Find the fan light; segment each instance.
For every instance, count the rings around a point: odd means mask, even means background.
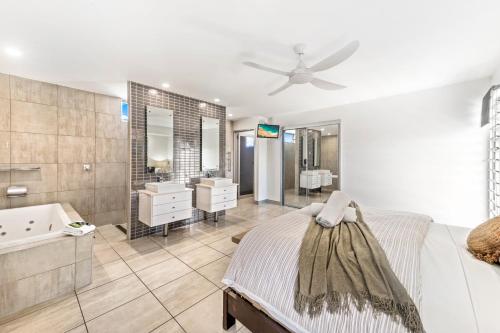
[[[214,98],[214,102],[216,103],[220,102],[220,99],[218,98]]]

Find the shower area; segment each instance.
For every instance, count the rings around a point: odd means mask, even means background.
[[[325,202],[333,191],[340,189],[340,122],[331,122],[325,124],[287,128],[283,130],[282,138],[283,142],[282,157],[283,161],[282,194],[282,205],[300,208],[315,202]]]

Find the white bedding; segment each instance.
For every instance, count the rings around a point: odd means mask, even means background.
[[[421,254],[421,274],[422,290],[421,300],[418,296],[413,298],[419,307],[424,327],[428,333],[450,332],[465,333],[476,332],[480,333],[500,332],[495,316],[500,308],[500,269],[474,259],[465,249],[465,241],[468,229],[453,227],[431,223]],[[266,279],[271,278],[286,281],[293,281],[295,277],[285,276],[283,270],[278,266],[252,281],[244,277],[245,263],[238,255],[238,249],[224,279],[224,283],[258,303],[262,309],[291,331],[308,333],[317,332],[383,332],[380,319],[368,322],[360,320],[359,313],[353,316],[357,321],[339,317],[333,325],[331,318],[317,318],[314,323],[297,316],[290,307],[289,299],[293,288],[293,284],[279,293],[283,299],[266,299],[266,295],[274,295],[270,290],[266,292],[265,288],[273,288],[280,284],[275,283],[266,284]],[[299,228],[294,231],[283,229],[279,236],[284,240],[281,244],[281,251],[294,251],[287,243],[296,241],[293,232],[301,232]],[[370,209],[370,213],[383,215],[391,212]],[[399,327],[396,331],[406,332],[405,328]],[[289,253],[283,253],[283,258],[292,255]],[[420,217],[415,214],[409,214],[410,217]],[[246,245],[258,248],[258,244]],[[300,211],[307,214],[308,208]],[[303,219],[306,225],[310,219]],[[291,220],[292,215],[288,215]]]
[[[374,317],[372,308],[368,307],[362,312],[357,311],[355,305],[350,303],[350,313],[330,314],[325,306],[318,317],[312,318],[306,313],[301,315],[294,310],[294,302],[295,282],[297,277],[299,252],[303,237],[311,219],[310,210],[283,215],[255,228],[244,237],[233,256],[233,260],[229,266],[223,282],[258,303],[273,317],[293,332],[332,332],[355,333],[363,332],[370,333],[382,332],[387,333],[403,333],[407,331],[403,324],[392,320],[388,315],[381,313]],[[421,286],[420,263],[420,252],[431,219],[427,216],[416,214],[393,212],[389,213],[366,208],[363,212],[366,222],[384,250],[395,273],[414,301],[418,309],[420,305]]]

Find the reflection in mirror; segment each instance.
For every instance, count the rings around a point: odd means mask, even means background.
[[[206,117],[202,117],[202,171],[219,170],[219,119]]]
[[[151,106],[147,106],[147,116],[146,120],[147,126],[147,166],[150,171],[157,173],[165,173],[172,172],[173,164],[173,111],[161,108]]]

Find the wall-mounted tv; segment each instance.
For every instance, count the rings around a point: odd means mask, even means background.
[[[257,137],[260,138],[272,138],[276,139],[279,138],[279,133],[280,127],[279,125],[259,124],[258,123],[257,132]]]

